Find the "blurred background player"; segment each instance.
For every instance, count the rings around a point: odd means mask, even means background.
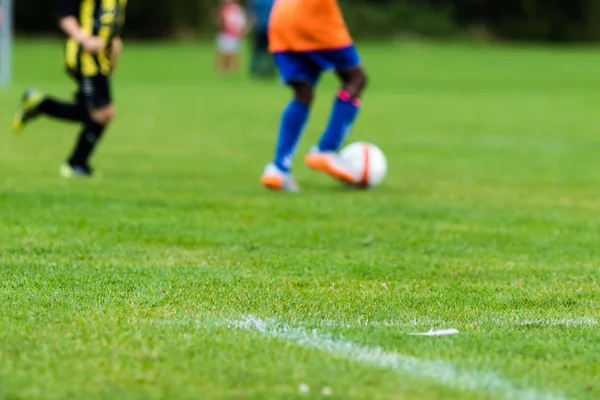
[[[268,27],[269,17],[275,0],[249,0],[248,5],[248,11],[251,29],[251,49],[250,76],[254,78],[274,78],[276,75],[276,69],[273,57],[269,51],[268,46]]]
[[[324,131],[318,144],[305,158],[305,163],[311,168],[329,175],[344,182],[353,183],[356,178],[344,168],[337,153],[351,129],[359,111],[360,97],[366,84],[366,76],[339,7],[336,0],[279,0],[275,4],[271,13],[269,28],[269,47],[274,56],[279,71],[285,83],[293,89],[293,99],[287,106],[281,118],[278,142],[274,161],[266,167],[261,180],[263,185],[272,190],[296,191],[298,187],[291,173],[294,152],[308,118],[314,95],[314,88],[323,72],[333,69],[339,78],[342,86],[335,99],[328,124]]]
[[[68,36],[64,59],[67,72],[77,82],[79,89],[74,102],[63,102],[30,89],[23,96],[21,107],[15,116],[13,122],[13,130],[17,133],[21,131],[24,125],[40,115],[44,115],[66,121],[79,123],[83,125],[77,144],[67,162],[61,166],[60,172],[63,177],[90,177],[93,171],[89,165],[89,158],[115,114],[110,85],[110,77],[116,67],[122,48],[120,35],[124,24],[126,0],[105,1],[99,0],[60,0],[56,15],[60,27]]]
[[[240,45],[245,34],[247,23],[246,13],[244,9],[237,0],[223,0],[219,10],[219,33],[217,39],[217,49],[215,59],[215,67],[217,72],[226,74],[235,73],[239,69],[240,59]]]

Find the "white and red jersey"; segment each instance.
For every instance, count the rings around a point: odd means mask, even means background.
[[[246,27],[246,15],[245,11],[241,5],[234,2],[228,2],[221,7],[219,12],[220,22],[220,33],[232,37],[241,38],[244,34]]]

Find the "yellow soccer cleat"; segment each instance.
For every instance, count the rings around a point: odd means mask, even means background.
[[[39,106],[45,98],[45,96],[36,90],[30,89],[24,93],[21,103],[21,107],[15,114],[13,120],[13,129],[14,133],[20,133],[26,124],[40,114]]]

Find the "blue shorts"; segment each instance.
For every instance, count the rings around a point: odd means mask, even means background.
[[[343,49],[303,52],[280,52],[274,54],[274,58],[279,70],[281,77],[286,84],[293,82],[307,82],[314,86],[318,81],[323,71],[331,70],[342,71],[354,68],[361,65],[361,59],[354,45],[342,48]]]

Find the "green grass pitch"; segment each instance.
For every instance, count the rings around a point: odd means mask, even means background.
[[[254,83],[241,76],[225,79],[213,75],[211,47],[191,44],[128,44],[113,86],[119,114],[92,161],[103,176],[91,181],[62,181],[57,169],[73,145],[77,127],[42,119],[16,137],[9,132],[10,119],[22,90],[30,85],[68,99],[74,88],[61,72],[60,43],[20,41],[16,47],[16,83],[0,96],[0,399],[197,399],[201,398],[520,399],[594,399],[600,397],[600,131],[600,55],[595,50],[416,45],[359,45],[371,79],[360,118],[350,139],[371,141],[385,150],[390,166],[386,183],[372,192],[349,191],[302,165],[302,155],[313,145],[326,121],[336,84],[332,76],[324,79],[294,167],[303,192],[293,195],[266,192],[259,184],[260,173],[272,155],[280,113],[290,93],[277,83]],[[411,336],[432,329],[458,329],[458,335],[438,337]]]

